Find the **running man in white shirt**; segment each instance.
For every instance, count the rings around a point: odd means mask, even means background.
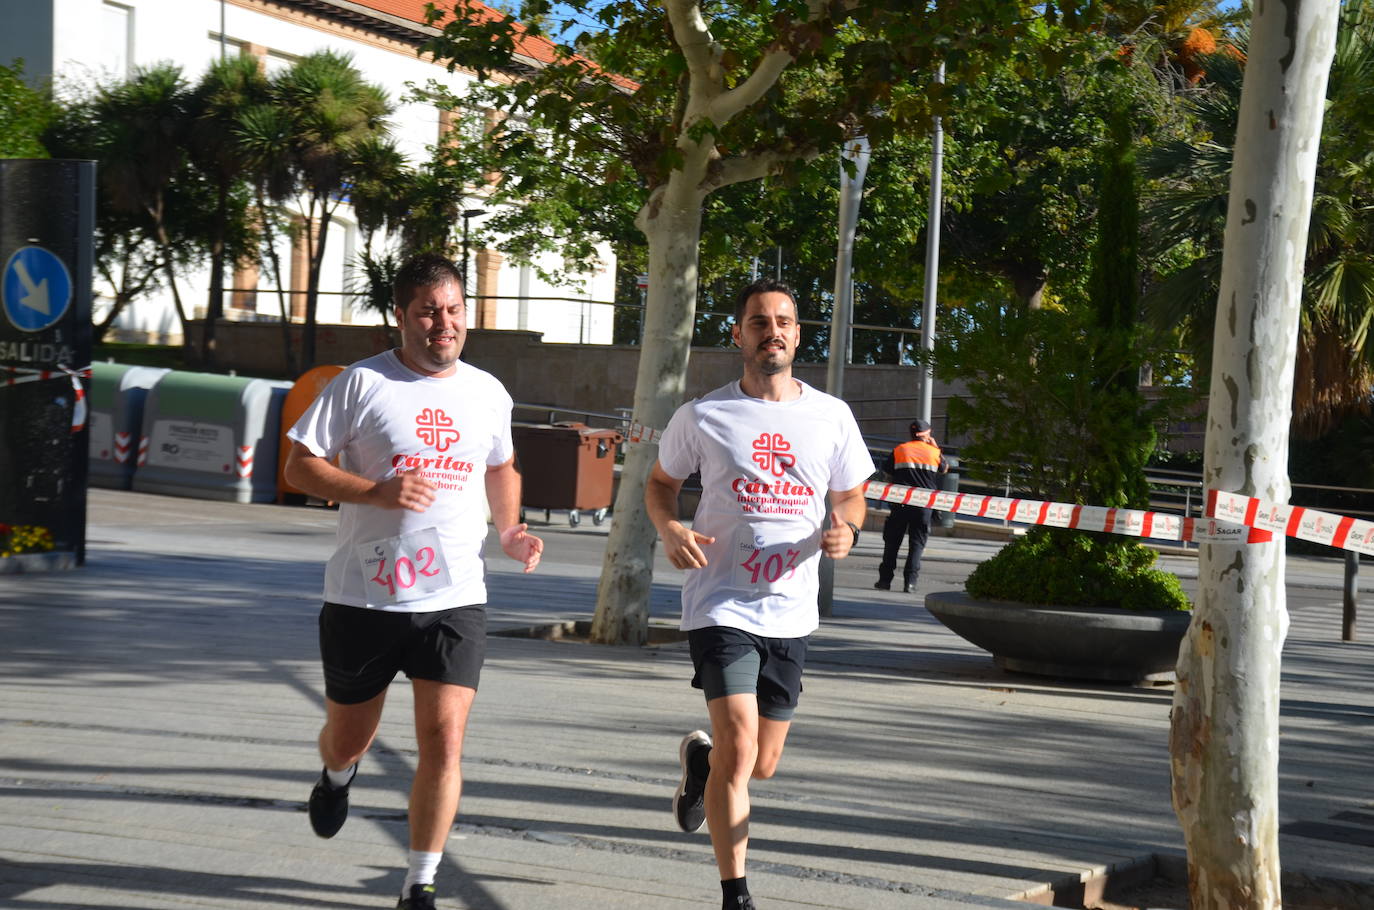
[[[518,522],[520,490],[510,430],[512,400],[496,378],[459,360],[466,337],[466,313],[460,271],[440,255],[421,255],[402,265],[392,293],[403,345],[354,364],[334,380],[287,434],[294,442],[284,474],[289,483],[312,495],[340,503],[338,547],[326,566],[324,605],[318,622],[326,688],[326,721],[318,739],[324,770],[309,799],[309,818],[316,834],[332,838],[347,820],[349,784],[377,732],[387,688],[398,671],[412,680],[419,757],[409,800],[409,867],[397,907],[406,910],[435,910],[434,878],[458,808],[461,790],[460,758],[467,719],[476,691],[485,650],[484,544],[488,503],[504,554],[534,570],[544,545]]]
[[[755,910],[744,875],[750,813],[748,785],[751,778],[767,779],[775,772],[799,697],[808,636],[818,627],[818,565],[821,553],[840,560],[856,545],[866,509],[861,487],[875,469],[848,405],[793,378],[792,365],[801,338],[795,297],[784,283],[765,279],[746,287],[737,298],[732,338],[743,354],[743,378],[680,407],[665,430],[646,491],[646,505],[673,566],[690,571],[682,590],[682,629],[687,630],[695,671],[692,685],[704,690],[712,733],[690,732],[678,748],[683,777],[672,803],[677,824],[688,833],[708,824],[727,910]],[[690,530],[678,520],[678,493],[684,480],[699,470],[703,492]]]

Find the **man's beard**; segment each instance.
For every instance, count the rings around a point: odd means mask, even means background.
[[[776,352],[779,356],[775,358],[770,356],[775,352],[769,351],[764,352],[767,356],[756,359],[756,365],[760,373],[767,376],[775,375],[785,371],[792,365],[793,357],[785,350]]]

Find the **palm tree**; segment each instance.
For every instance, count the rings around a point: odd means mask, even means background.
[[[251,247],[253,231],[242,191],[250,154],[241,140],[239,127],[244,112],[266,101],[268,84],[257,59],[251,56],[233,56],[214,61],[190,94],[188,107],[194,119],[190,126],[188,151],[191,161],[210,185],[214,194],[214,209],[210,224],[209,246],[211,271],[202,345],[206,364],[214,364],[216,324],[223,314],[223,294],[226,259],[241,260]]]
[[[248,178],[251,182],[255,209],[261,230],[261,249],[270,267],[278,301],[285,366],[289,376],[298,373],[298,365],[291,338],[291,314],[286,295],[280,258],[276,246],[279,224],[283,220],[280,206],[294,194],[295,183],[288,156],[292,126],[287,114],[269,101],[243,111],[238,124],[238,138],[247,152]]]
[[[293,194],[301,220],[308,265],[305,325],[302,348],[302,367],[309,368],[315,361],[315,333],[320,275],[330,223],[360,173],[363,149],[370,141],[387,133],[386,117],[392,112],[391,103],[381,88],[364,80],[347,55],[324,50],[302,58],[271,81],[269,96],[274,115],[255,110],[244,122],[241,133],[254,161],[264,163],[277,156],[282,170],[273,178],[279,198]]]
[[[400,228],[409,212],[416,185],[413,174],[393,140],[382,136],[373,136],[360,143],[357,153],[357,171],[351,187],[350,198],[363,240],[363,247],[353,264],[354,274],[349,289],[361,295],[367,308],[377,312],[385,326],[391,309],[391,287],[402,259],[392,250],[374,251],[373,243],[376,232]]]
[[[1345,5],[1330,77],[1308,244],[1293,404],[1295,433],[1318,437],[1347,414],[1366,411],[1374,384],[1374,341],[1368,332],[1374,311],[1374,117],[1366,100],[1374,90],[1374,2],[1351,0]],[[1219,281],[1232,149],[1244,62],[1244,34],[1235,44],[1199,59],[1207,78],[1190,104],[1204,139],[1167,145],[1147,156],[1146,170],[1160,186],[1146,206],[1147,236],[1155,238],[1156,252],[1182,263],[1148,292],[1144,301],[1151,318],[1161,326],[1180,326],[1183,342],[1194,352],[1201,369],[1206,369]]]
[[[205,203],[194,196],[203,189],[196,175],[188,169],[186,151],[189,139],[189,92],[179,67],[168,64],[138,69],[129,80],[99,89],[90,107],[99,157],[98,179],[103,197],[116,211],[137,216],[160,252],[163,277],[169,289],[181,325],[187,356],[195,360],[194,341],[176,280],[176,262],[185,260],[185,252],[176,248],[182,243],[200,237],[202,226],[195,223]]]
[[[385,135],[371,135],[359,142],[355,151],[355,167],[349,195],[355,217],[363,237],[365,252],[370,252],[375,232],[389,228],[399,228],[411,206],[406,188],[412,184],[414,176],[407,166],[406,158],[399,150],[395,141]]]

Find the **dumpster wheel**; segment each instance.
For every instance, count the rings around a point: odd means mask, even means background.
[[[604,507],[595,510],[592,515],[593,524],[596,526],[600,526],[605,520],[609,512],[609,507]]]
[[[581,514],[577,509],[569,510],[568,519],[570,526],[575,527],[579,526],[581,521]]]

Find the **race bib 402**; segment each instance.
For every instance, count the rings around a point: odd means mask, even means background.
[[[369,604],[397,604],[419,599],[442,590],[452,584],[436,527],[428,528],[400,536],[378,540],[358,545],[357,552],[364,578],[366,597]]]

